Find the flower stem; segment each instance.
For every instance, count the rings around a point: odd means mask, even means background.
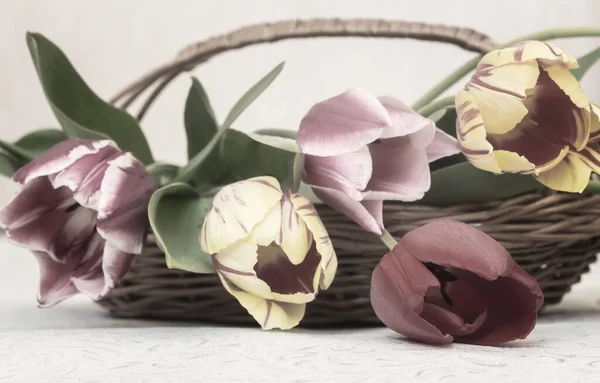
[[[597,181],[591,180],[588,184],[586,188],[584,189],[583,194],[600,194],[600,181]]]
[[[449,96],[444,98],[434,101],[419,109],[418,113],[425,117],[429,117],[435,112],[442,109],[446,109],[449,107],[454,106],[455,100],[455,96]]]
[[[387,246],[389,250],[391,250],[396,246],[398,242],[397,241],[388,231],[384,229],[383,233],[380,238],[383,243]]]
[[[530,40],[537,40],[541,41],[559,38],[566,38],[592,36],[600,36],[600,27],[596,26],[587,26],[585,27],[559,28],[544,30],[531,34],[522,36],[513,40],[501,44],[498,48],[510,46],[518,42]],[[419,110],[432,101],[475,68],[480,60],[481,56],[477,56],[464,64],[445,78],[419,99],[413,106],[413,110]]]

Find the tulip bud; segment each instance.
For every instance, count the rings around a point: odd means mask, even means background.
[[[0,225],[12,241],[33,251],[40,266],[41,279],[38,300],[41,306],[51,306],[81,291],[94,299],[100,299],[124,276],[135,254],[140,254],[148,229],[147,208],[149,200],[155,188],[155,183],[142,164],[130,154],[120,152],[112,141],[105,140],[99,141],[72,139],[60,143],[22,168],[13,176],[13,180],[22,184],[22,189],[13,201],[0,212]]]
[[[477,344],[497,344],[526,337],[535,326],[538,311],[543,303],[543,295],[536,280],[517,265],[506,250],[496,241],[484,233],[466,224],[449,220],[438,220],[427,224],[406,234],[390,253],[384,256],[373,272],[371,287],[371,303],[376,314],[385,325],[398,333],[424,342],[442,344],[454,341]]]
[[[277,180],[272,177],[259,177],[227,185],[215,195],[211,209],[205,220],[201,234],[201,248],[207,253],[212,254],[215,268],[223,285],[255,319],[265,329],[279,328],[288,329],[297,325],[304,315],[306,303],[314,300],[319,288],[327,289],[333,281],[337,267],[337,259],[329,237],[312,203],[302,195],[289,191],[282,191]]]
[[[366,230],[381,235],[383,226],[382,217],[383,200],[415,201],[423,198],[431,183],[429,163],[443,157],[455,154],[460,152],[456,139],[437,129],[433,121],[423,117],[402,102],[391,97],[377,97],[360,88],[353,88],[339,95],[318,103],[311,108],[300,124],[297,142],[305,154],[303,181],[311,187],[318,198],[347,216]]]
[[[455,98],[458,115],[457,134],[463,153],[475,167],[498,174],[503,173],[533,174],[542,183],[552,189],[570,192],[581,192],[587,185],[592,171],[600,171],[599,153],[593,144],[599,141],[600,137],[591,138],[590,134],[597,135],[600,130],[598,108],[592,105],[570,70],[579,67],[575,59],[555,45],[537,41],[529,41],[488,53],[483,57],[471,79]]]

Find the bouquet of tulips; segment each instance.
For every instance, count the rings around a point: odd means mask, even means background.
[[[0,171],[23,186],[15,198],[0,213],[0,224],[10,240],[31,250],[40,265],[39,305],[49,307],[81,292],[96,300],[103,298],[124,276],[136,256],[140,256],[150,229],[164,253],[166,266],[196,273],[217,273],[224,287],[264,329],[291,329],[301,322],[307,305],[334,282],[338,263],[335,250],[314,204],[326,204],[348,217],[367,232],[377,234],[390,249],[372,273],[371,304],[383,323],[399,333],[429,343],[467,342],[481,344],[495,344],[526,337],[534,327],[543,298],[538,282],[517,265],[504,247],[474,226],[451,220],[435,220],[396,239],[386,231],[382,215],[383,201],[391,200],[435,206],[497,200],[546,189],[572,193],[598,193],[600,188],[590,173],[600,171],[600,108],[589,100],[578,81],[600,56],[600,48],[577,60],[547,38],[600,35],[600,27],[541,32],[508,44],[460,67],[411,107],[392,96],[375,96],[358,86],[313,105],[299,123],[297,132],[271,129],[245,133],[231,128],[239,115],[268,87],[284,67],[281,63],[247,91],[233,107],[222,123],[216,120],[208,96],[198,79],[192,78],[184,115],[189,162],[182,166],[156,161],[136,118],[96,97],[57,46],[40,34],[28,33],[27,41],[43,90],[61,129],[35,131],[12,143],[0,141]],[[455,97],[439,98],[441,93],[474,69],[472,76]]]

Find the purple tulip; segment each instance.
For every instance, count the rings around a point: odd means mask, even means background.
[[[314,105],[302,120],[297,137],[297,142],[306,156],[302,181],[311,186],[316,196],[326,203],[344,214],[370,232],[381,234],[383,229],[382,214],[383,200],[417,201],[430,189],[430,176],[429,163],[438,159],[461,152],[457,140],[436,128],[434,122],[423,117],[401,102],[391,97],[377,97],[359,88],[353,88],[343,93]]]
[[[384,256],[373,272],[371,286],[371,302],[376,314],[385,325],[403,335],[428,343],[445,344],[453,341],[477,344],[497,344],[516,339],[523,339],[534,329],[538,311],[543,303],[543,295],[536,280],[517,265],[506,250],[496,241],[484,233],[466,224],[449,220],[438,220],[425,225],[406,234],[390,253]]]
[[[148,230],[147,205],[156,185],[141,163],[128,153],[122,153],[112,141],[104,140],[100,141],[72,139],[60,143],[16,172],[12,179],[24,187],[11,203],[0,212],[0,225],[12,241],[31,250],[39,261],[41,278],[38,299],[40,306],[49,307],[81,291],[94,299],[102,298],[125,274],[135,254],[140,254]]]

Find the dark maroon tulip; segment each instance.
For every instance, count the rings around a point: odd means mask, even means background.
[[[439,220],[427,224],[406,234],[390,253],[384,256],[373,272],[371,286],[371,302],[376,314],[383,323],[393,330],[408,337],[429,343],[444,344],[452,341],[477,344],[497,344],[516,339],[525,339],[535,326],[538,311],[543,303],[543,296],[537,281],[516,264],[506,249],[491,237],[467,224],[450,220]]]

